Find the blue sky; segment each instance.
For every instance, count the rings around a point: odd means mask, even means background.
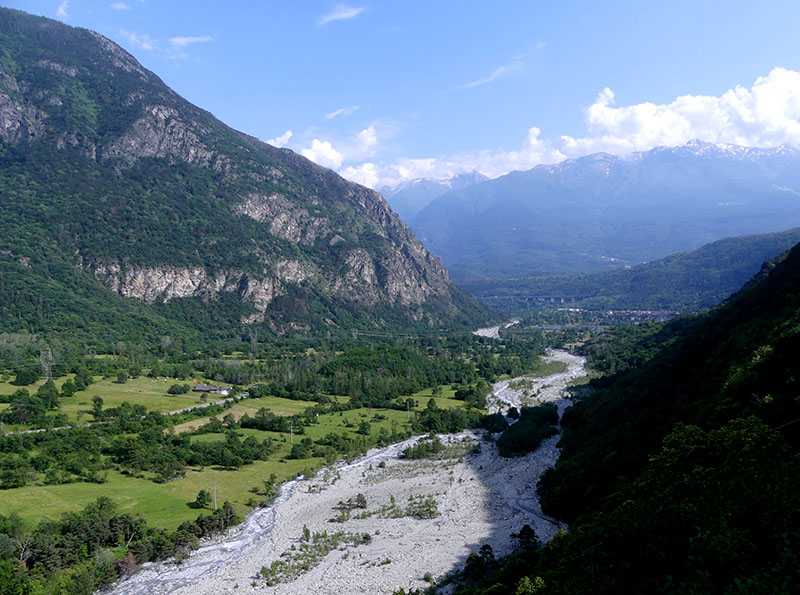
[[[692,138],[757,146],[800,142],[800,2],[633,2],[525,1],[479,2],[466,0],[337,2],[132,0],[32,0],[9,2],[5,5],[98,31],[118,43],[183,96],[237,129],[302,153],[356,181],[378,186],[416,177],[443,177],[475,168],[490,176],[599,151],[622,154],[659,145],[681,144]]]

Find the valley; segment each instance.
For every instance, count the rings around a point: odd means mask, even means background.
[[[423,588],[428,585],[422,575],[430,574],[436,582],[461,567],[469,554],[487,543],[498,556],[509,553],[508,535],[529,523],[540,541],[547,542],[562,525],[543,514],[534,493],[536,484],[544,470],[553,466],[558,457],[557,436],[551,437],[529,455],[511,459],[499,457],[496,447],[475,431],[439,436],[446,448],[433,457],[415,460],[397,458],[404,450],[419,441],[418,437],[371,452],[355,461],[321,469],[312,477],[286,483],[271,507],[254,510],[229,538],[202,547],[178,564],[168,562],[145,566],[137,574],[107,591],[115,595],[135,595],[147,593],[219,593],[235,589],[239,592],[336,593],[352,589],[375,593],[390,593],[397,588]],[[584,376],[584,360],[558,350],[545,358],[569,364],[566,372],[544,377],[521,376],[496,384],[487,399],[489,410],[555,401],[561,412],[569,403],[564,392],[569,382]],[[313,566],[270,588],[261,570],[302,544],[305,527],[313,534],[340,532],[371,535],[368,542],[328,553]],[[410,499],[433,497],[436,511],[428,518],[381,512],[396,502],[401,509]],[[362,492],[368,504],[332,524],[343,502]],[[536,396],[509,389],[509,383],[532,382]]]
[[[177,3],[8,0],[0,10],[0,584],[0,595],[384,593],[394,595],[622,595],[643,593],[791,595],[800,583],[800,101],[796,5],[680,11],[669,5],[518,3],[428,3],[414,11],[403,3],[256,3],[226,7],[225,16]]]

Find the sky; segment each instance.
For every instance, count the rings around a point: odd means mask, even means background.
[[[491,177],[601,151],[623,155],[661,145],[675,146],[692,139],[764,147],[800,143],[800,1],[690,1],[653,2],[509,0],[498,2],[463,0],[372,0],[360,2],[260,0],[256,2],[165,0],[0,0],[4,5],[100,32],[127,50],[177,92],[231,126],[270,143],[289,148],[357,182],[378,188],[421,177],[444,178],[474,169]]]

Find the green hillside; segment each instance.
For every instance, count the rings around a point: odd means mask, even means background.
[[[501,279],[472,279],[459,282],[460,286],[488,305],[510,315],[518,314],[551,304],[591,309],[665,310],[679,312],[694,312],[716,305],[736,291],[761,268],[762,263],[775,257],[800,241],[800,228],[777,233],[735,237],[717,241],[690,252],[676,254],[649,263],[590,274],[524,276]]]
[[[800,404],[796,357],[800,350],[800,247],[796,247],[729,300],[704,315],[677,318],[658,331],[644,330],[638,343],[627,330],[626,348],[588,351],[597,367],[614,368],[612,360],[639,362],[622,373],[592,381],[594,392],[567,410],[563,418],[562,454],[556,467],[540,484],[544,511],[570,522],[569,532],[556,537],[546,548],[512,557],[498,573],[461,592],[481,592],[495,584],[499,592],[511,592],[524,576],[544,582],[541,593],[791,593],[796,589],[800,566]]]
[[[253,325],[269,335],[334,331],[356,327],[460,326],[487,316],[487,311],[451,283],[440,263],[425,249],[377,193],[347,181],[287,150],[278,149],[231,129],[176,94],[126,52],[101,35],[12,10],[0,9],[0,214],[5,228],[0,236],[0,310],[4,329],[25,329],[47,335],[64,334],[90,338],[104,333],[135,341],[167,334],[216,336],[246,334]]]

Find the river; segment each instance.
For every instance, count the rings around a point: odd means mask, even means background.
[[[429,463],[397,460],[399,453],[419,437],[370,452],[354,462],[338,464],[329,469],[340,481],[323,487],[327,494],[317,494],[309,487],[323,475],[322,471],[312,483],[299,478],[285,483],[273,505],[252,511],[242,524],[222,538],[199,548],[180,564],[165,562],[145,564],[135,575],[108,588],[103,593],[118,595],[139,595],[176,592],[192,594],[228,592],[235,587],[237,593],[265,592],[257,577],[259,567],[290,545],[306,522],[314,531],[332,528],[326,522],[331,513],[330,503],[353,496],[348,490],[364,490],[372,503],[394,491],[398,496],[413,483],[440,489],[442,516],[429,526],[420,527],[404,520],[364,520],[358,531],[381,529],[371,545],[357,548],[359,562],[330,554],[320,569],[315,569],[294,582],[270,589],[266,593],[303,593],[305,588],[318,592],[320,576],[324,576],[329,592],[390,592],[399,586],[423,587],[422,577],[409,572],[415,565],[440,573],[460,563],[469,552],[468,544],[490,541],[498,554],[503,554],[503,542],[514,528],[528,522],[542,541],[549,540],[563,525],[542,513],[534,488],[541,474],[555,463],[559,455],[556,435],[544,441],[536,451],[521,459],[500,459],[492,447],[452,468],[449,485],[443,472],[431,469]],[[545,402],[557,403],[559,416],[570,403],[564,390],[571,381],[585,374],[584,359],[561,350],[550,350],[545,358],[565,362],[567,370],[544,378],[525,376],[495,383],[488,401],[490,412]],[[388,471],[406,474],[406,479],[383,480],[383,492],[370,492],[367,486],[374,474]],[[466,437],[479,443],[479,433],[464,433]],[[385,558],[396,562],[385,568],[378,563]],[[387,462],[386,469],[379,469],[380,462]]]

